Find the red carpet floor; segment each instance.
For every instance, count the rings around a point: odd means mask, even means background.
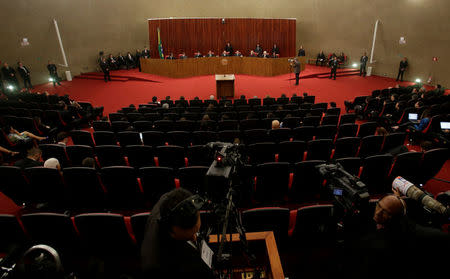
[[[196,97],[202,98],[208,98],[210,94],[215,94],[215,80],[213,75],[188,78],[175,79],[142,73],[135,70],[119,70],[111,72],[113,82],[103,83],[101,73],[91,74],[84,74],[79,77],[75,77],[72,82],[62,82],[62,86],[54,88],[51,83],[35,86],[36,91],[48,91],[49,93],[68,94],[77,100],[90,101],[96,106],[103,105],[106,113],[114,112],[122,107],[132,104],[136,105],[150,101],[153,95],[161,99],[170,94],[173,100],[185,95],[187,100]],[[315,78],[311,76],[330,72],[328,68],[308,65],[301,75],[300,86],[295,86],[294,74],[289,74],[273,77],[259,77],[243,75],[237,75],[235,82],[235,96],[244,95],[251,97],[255,96],[262,97],[269,95],[277,98],[283,93],[290,97],[293,93],[301,94],[305,92],[316,96],[316,102],[334,101],[342,108],[344,100],[351,99],[356,96],[370,94],[372,90],[386,88],[397,84],[394,79],[375,76],[365,77],[365,78],[354,75],[339,77],[334,81],[327,78]],[[411,84],[403,81],[402,85]],[[303,80],[302,77],[310,77]]]
[[[53,87],[51,83],[36,86],[34,91],[46,91],[60,95],[68,94],[75,100],[91,102],[95,106],[104,106],[106,114],[116,111],[122,107],[132,104],[136,105],[149,102],[154,95],[161,99],[168,95],[173,99],[177,99],[181,96],[185,96],[188,100],[197,97],[204,99],[215,93],[215,80],[213,75],[178,79],[167,78],[138,72],[137,70],[119,70],[111,73],[112,81],[105,84],[100,73],[88,73],[75,78],[70,82],[62,82],[62,86]],[[259,77],[243,75],[237,75],[235,83],[235,95],[238,96],[243,94],[249,97],[257,96],[261,98],[267,95],[278,97],[283,93],[290,97],[293,93],[300,94],[306,92],[316,96],[316,102],[326,102],[335,101],[339,107],[344,107],[344,100],[350,100],[357,96],[370,94],[373,90],[392,87],[397,84],[394,79],[376,76],[364,77],[343,73],[334,80],[326,78],[329,68],[308,65],[302,73],[299,87],[294,85],[294,75],[290,74],[274,77]],[[426,184],[424,188],[433,194],[450,190],[450,184],[433,179]],[[17,212],[18,208],[13,202],[0,194],[0,213],[12,213]],[[436,177],[450,182],[450,161],[448,161]],[[402,85],[413,84],[404,81]]]

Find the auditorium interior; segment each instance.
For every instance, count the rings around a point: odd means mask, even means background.
[[[145,244],[156,222],[162,235],[164,216],[159,206],[167,195],[181,188],[187,190],[202,224],[193,241],[183,242],[213,278],[376,278],[395,275],[416,278],[446,274],[450,244],[450,68],[446,67],[450,35],[449,0],[362,1],[358,0],[250,1],[121,0],[38,1],[18,0],[2,3],[6,24],[0,45],[0,278],[155,278],[163,274],[143,273]],[[204,277],[185,267],[181,253],[168,263],[156,258],[166,277]],[[201,239],[212,248],[212,265],[207,261]],[[169,214],[184,206],[187,199],[176,203]],[[414,271],[411,263],[423,267]]]

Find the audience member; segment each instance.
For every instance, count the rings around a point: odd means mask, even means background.
[[[56,137],[57,144],[63,145],[66,146],[69,141],[70,134],[67,132],[59,132]]]
[[[50,158],[46,160],[43,165],[45,168],[49,168],[58,169],[56,170],[61,171],[61,167],[59,162],[58,159],[54,158]]]
[[[280,127],[280,122],[278,120],[274,120],[272,121],[272,125],[271,129],[274,130],[279,129]]]
[[[37,147],[33,147],[27,150],[27,157],[23,159],[21,159],[15,162],[14,166],[20,167],[22,169],[38,166],[43,166],[43,162],[39,161],[41,157],[42,153],[40,149]]]
[[[93,168],[95,169],[96,164],[94,158],[90,157],[87,157],[83,159],[81,165],[83,167]]]

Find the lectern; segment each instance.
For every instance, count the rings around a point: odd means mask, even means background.
[[[246,237],[249,244],[250,251],[255,254],[256,259],[255,262],[256,266],[259,270],[263,270],[266,275],[264,278],[277,279],[285,279],[274,235],[272,231],[265,231],[263,232],[252,232],[246,233]],[[234,253],[232,260],[233,278],[241,278],[242,274],[245,273],[254,271],[254,267],[247,266],[247,261],[238,255],[240,253]],[[219,244],[221,236],[215,235],[210,235],[209,243],[212,247]],[[238,244],[240,239],[239,234],[232,234],[232,243]],[[233,251],[239,251],[239,247],[234,247]],[[225,236],[229,242],[230,239],[230,235]]]
[[[228,98],[234,98],[234,87],[235,75],[233,74],[217,74],[215,75],[216,83],[216,91],[217,99]]]

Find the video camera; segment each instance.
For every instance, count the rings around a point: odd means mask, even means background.
[[[316,166],[319,172],[327,181],[327,186],[335,201],[346,213],[350,213],[352,215],[356,215],[368,208],[369,194],[367,186],[355,176],[349,173],[338,163],[336,164],[323,164]]]

